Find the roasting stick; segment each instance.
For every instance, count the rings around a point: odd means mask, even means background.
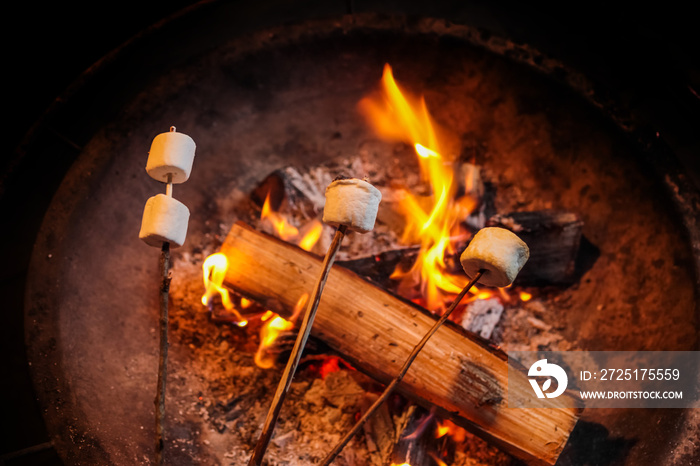
[[[327,187],[323,218],[324,222],[337,227],[336,233],[324,259],[319,276],[310,299],[294,346],[278,386],[257,443],[249,462],[249,466],[260,466],[273,434],[277,419],[290,386],[307,340],[321,299],[321,295],[337,253],[347,230],[351,229],[364,234],[373,229],[382,193],[365,180],[353,179],[337,179]]]
[[[152,143],[146,168],[149,175],[158,181],[166,183],[166,195],[159,194],[148,199],[144,210],[139,237],[150,246],[161,247],[161,254],[159,264],[161,282],[159,300],[160,307],[159,326],[159,362],[157,388],[155,401],[155,452],[156,464],[162,465],[164,461],[164,428],[168,346],[168,310],[169,290],[171,278],[170,271],[170,247],[180,247],[185,241],[189,217],[189,210],[185,205],[173,198],[173,183],[183,183],[189,178],[195,154],[195,143],[189,136],[176,132],[175,127],[171,127],[170,132],[159,134]]]
[[[469,290],[479,281],[484,285],[501,287],[510,285],[529,257],[529,251],[526,244],[510,231],[499,228],[486,228],[479,231],[474,237],[460,259],[463,267],[470,281],[460,292],[448,309],[414,348],[398,373],[380,396],[326,457],[322,460],[321,465],[327,466],[338,456],[346,445],[373,414],[380,407],[399,385],[420,352],[429,340],[445,322]]]
[[[168,312],[169,290],[171,278],[169,269],[170,267],[170,243],[164,242],[161,249],[160,268],[161,284],[160,291],[159,346],[159,361],[157,387],[155,403],[156,407],[155,442],[155,448],[156,464],[163,465],[165,402],[166,383],[168,348]]]

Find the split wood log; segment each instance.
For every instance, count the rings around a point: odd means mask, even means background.
[[[527,244],[530,251],[530,257],[516,279],[514,284],[521,285],[568,285],[575,282],[575,266],[581,240],[583,222],[577,214],[570,212],[554,210],[542,210],[538,211],[519,212],[502,215],[495,215],[488,220],[487,225],[505,228],[514,232]]]
[[[568,394],[549,400],[554,408],[520,409],[506,407],[506,391],[511,399],[531,397],[532,389],[525,374],[508,377],[508,356],[476,336],[450,323],[441,327],[416,360],[400,386],[401,393],[423,405],[437,407],[440,413],[530,464],[550,465],[555,463],[581,413]],[[427,311],[379,288],[346,269],[334,266],[328,279],[312,332],[361,371],[383,383],[388,383],[399,371],[408,354],[434,324],[436,318]],[[255,231],[238,222],[232,228],[221,249],[231,264],[225,277],[224,284],[276,311],[289,313],[301,295],[311,289],[321,266],[319,258],[283,241]]]

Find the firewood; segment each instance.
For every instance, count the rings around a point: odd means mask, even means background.
[[[508,359],[505,353],[488,345],[478,337],[448,323],[439,330],[417,359],[399,387],[401,393],[421,404],[435,407],[443,414],[514,455],[533,464],[555,464],[580,414],[567,394],[553,400],[557,408],[519,409],[506,409],[506,388],[511,396],[529,396],[532,389],[525,374],[508,381]],[[435,318],[427,311],[412,303],[392,295],[345,269],[335,266],[330,273],[312,332],[357,368],[382,383],[387,383],[397,374],[407,356],[435,322]],[[283,241],[255,231],[239,223],[232,228],[221,249],[232,265],[226,273],[225,285],[259,302],[276,304],[278,309],[291,310],[302,293],[311,288],[321,266],[319,258]]]
[[[576,260],[580,245],[583,222],[577,214],[570,212],[554,210],[542,210],[540,211],[518,212],[502,215],[495,215],[487,221],[488,226],[496,226],[509,229],[518,235],[529,246],[531,256],[514,282],[519,285],[531,286],[554,285],[567,285],[575,282],[575,270]]]
[[[363,426],[366,441],[373,464],[389,464],[389,459],[396,444],[396,430],[388,405],[384,404],[372,419]],[[370,407],[376,400],[379,396],[371,392],[367,392],[362,402],[362,409],[363,411]]]
[[[316,217],[322,209],[325,202],[324,189],[333,179],[332,172],[324,166],[312,167],[306,167],[306,170],[300,170],[295,167],[287,166],[270,173],[251,193],[251,198],[257,205],[262,206],[267,196],[269,196],[271,206],[274,211],[281,211],[283,204],[286,212],[293,216],[308,220]]]
[[[385,288],[390,288],[392,285],[390,278],[398,266],[405,269],[409,269],[418,255],[419,247],[410,247],[410,248],[390,250],[379,254],[355,259],[336,262],[337,264],[362,276]]]

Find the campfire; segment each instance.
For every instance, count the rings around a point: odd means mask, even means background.
[[[414,148],[420,173],[411,180],[389,179],[375,166],[374,175],[390,181],[380,188],[389,206],[378,217],[379,226],[362,244],[382,243],[384,250],[368,256],[363,250],[345,251],[340,265],[380,284],[387,290],[440,316],[469,280],[460,269],[458,256],[475,232],[489,224],[500,224],[519,232],[539,236],[543,231],[529,231],[516,221],[523,213],[506,216],[486,215],[489,211],[487,187],[482,180],[481,167],[459,157],[455,136],[434,121],[423,98],[416,98],[401,88],[394,78],[391,67],[386,64],[381,81],[381,89],[359,101],[358,108],[376,133],[386,141],[408,144]],[[284,274],[263,272],[265,268],[280,268],[279,263],[296,263],[295,253],[239,223],[232,229],[221,251],[214,253],[204,261],[203,272],[205,291],[202,301],[215,322],[243,327],[256,320],[259,333],[254,362],[261,369],[272,369],[283,359],[309,295],[295,278],[285,279]],[[324,183],[333,177],[334,165],[322,164],[314,167],[286,167],[268,175],[250,194],[251,203],[260,213],[254,224],[257,229],[307,251],[312,251],[332,230],[320,221]],[[453,464],[455,453],[468,438],[467,432],[434,410],[418,406],[402,398],[399,409],[384,409],[385,419],[402,419],[403,424],[390,435],[369,424],[366,428],[377,464]],[[509,286],[505,288],[471,288],[469,296],[450,317],[457,325],[487,342],[498,325],[504,309],[531,300],[531,292]],[[536,219],[524,225],[543,224],[558,230],[550,247],[561,253],[544,259],[559,268],[558,260],[565,260],[565,268],[572,269],[579,244],[581,222],[574,213],[544,211],[524,213]],[[333,344],[339,330],[336,324],[330,329],[331,335],[320,329],[315,335],[336,351],[310,348],[304,358],[316,365],[323,381],[330,372],[356,370],[348,360],[356,359],[367,374],[376,376],[380,368],[362,361],[362,353],[355,350],[337,355],[337,348],[347,347],[347,343]],[[325,307],[336,308],[346,300],[355,301],[359,316],[371,319],[377,302],[363,296],[382,293],[372,288],[353,288],[353,281],[342,281],[327,293],[346,291],[349,295]],[[275,297],[261,283],[269,279],[277,281]],[[495,394],[492,400],[480,400],[484,404],[501,404],[503,396]],[[251,259],[270,252],[269,263]],[[362,332],[348,325],[345,330],[361,336]],[[394,267],[390,274],[378,273]],[[284,305],[295,300],[292,309]],[[367,325],[358,320],[351,325]],[[359,162],[350,160],[350,168]],[[354,415],[362,414],[360,406]]]
[[[694,286],[687,242],[660,189],[639,166],[639,152],[566,85],[580,91],[586,83],[527,48],[453,24],[354,15],[348,19],[284,26],[183,61],[128,102],[101,133],[85,144],[48,211],[35,246],[26,292],[29,357],[54,446],[68,462],[128,464],[149,463],[153,446],[153,388],[156,383],[158,332],[154,251],[134,240],[144,201],[160,190],[142,171],[149,142],[172,125],[198,142],[192,179],[176,187],[175,197],[191,210],[186,244],[172,252],[169,337],[170,341],[165,432],[167,462],[174,464],[245,464],[257,440],[283,367],[288,360],[323,257],[334,231],[321,221],[325,188],[338,176],[366,178],[383,194],[373,232],[347,234],[328,280],[312,330],[265,458],[269,465],[314,464],[324,457],[377,398],[416,343],[445,311],[466,281],[458,259],[479,231],[492,227],[509,229],[526,242],[532,255],[510,288],[476,286],[421,352],[399,388],[344,449],[334,464],[495,465],[589,461],[615,457],[629,464],[663,464],[683,452],[675,443],[687,415],[629,410],[612,414],[587,410],[572,432],[578,413],[561,408],[548,411],[508,410],[504,403],[505,350],[686,350],[697,341]]]

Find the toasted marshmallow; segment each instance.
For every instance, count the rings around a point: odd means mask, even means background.
[[[328,224],[335,226],[345,225],[350,229],[363,233],[371,231],[374,227],[375,222],[381,197],[380,191],[369,183],[359,179],[341,179],[332,182],[326,189],[325,195],[326,201],[324,208],[323,221]]]

